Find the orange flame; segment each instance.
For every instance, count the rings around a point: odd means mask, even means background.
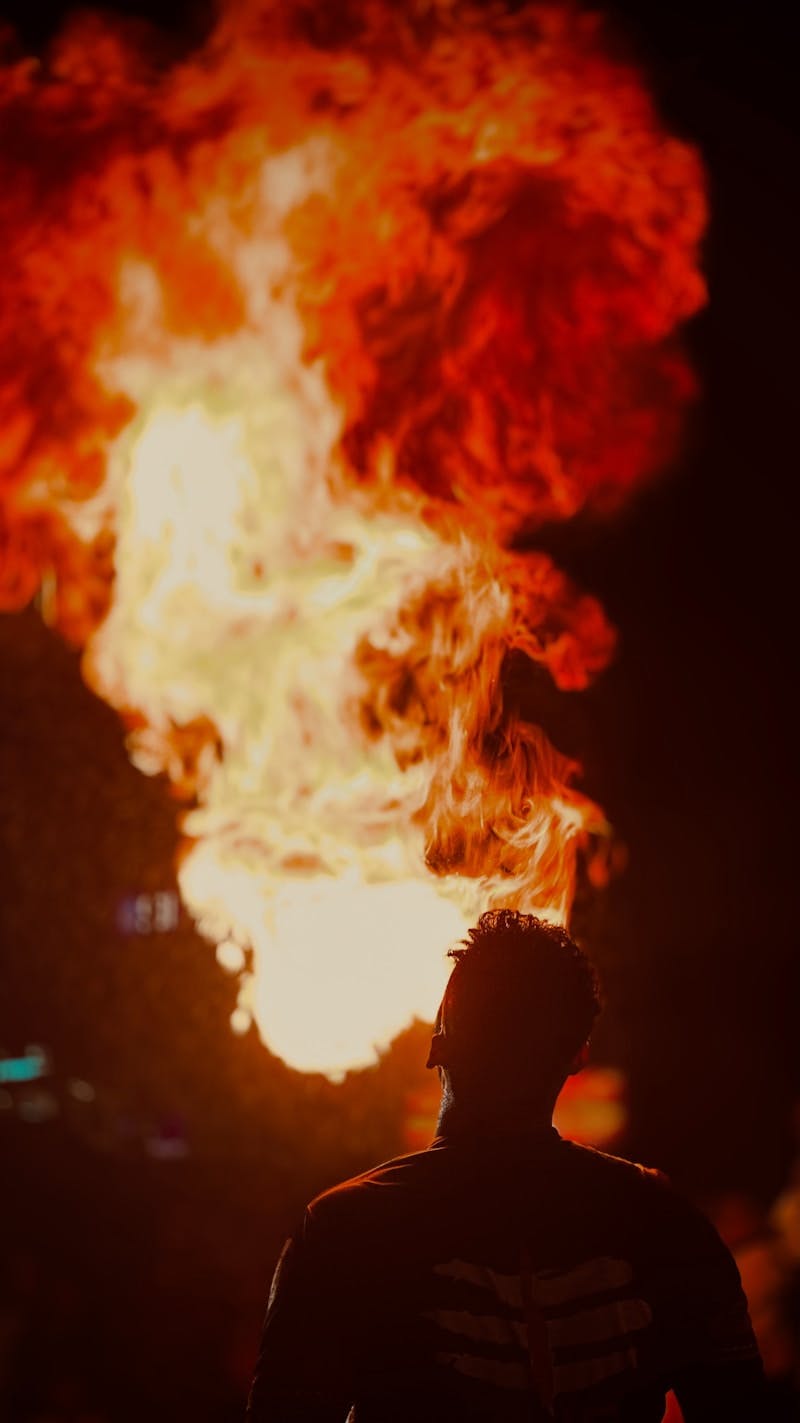
[[[503,664],[512,648],[544,667],[560,689],[581,689],[610,659],[614,636],[597,601],[575,589],[545,554],[517,550],[543,522],[615,508],[668,458],[693,384],[673,333],[704,299],[696,256],[705,216],[699,159],[662,130],[638,73],[608,54],[599,18],[546,4],[511,13],[462,4],[287,6],[246,1],[225,6],[204,48],[171,66],[120,22],[75,18],[43,63],[16,57],[5,68],[3,197],[1,604],[19,608],[39,589],[43,614],[84,650],[85,677],[127,720],[131,758],[147,773],[164,773],[187,803],[181,894],[240,986],[237,1031],[255,1018],[269,1045],[298,1067],[336,1072],[369,1059],[413,1014],[430,1015],[443,977],[442,950],[483,906],[508,904],[567,919],[578,855],[605,826],[601,811],[573,786],[577,768],[503,701]]]

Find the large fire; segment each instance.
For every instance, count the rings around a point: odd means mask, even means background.
[[[291,5],[243,0],[225,5],[203,49],[177,62],[140,29],[82,14],[39,62],[12,54],[4,73],[2,376],[2,604],[19,608],[38,591],[43,615],[83,649],[85,678],[125,719],[131,758],[145,773],[165,775],[184,804],[180,892],[225,968],[239,975],[238,1031],[255,1019],[264,1041],[296,1067],[335,1073],[365,1062],[415,1015],[430,1016],[444,977],[444,949],[484,907],[508,904],[567,919],[578,858],[607,830],[600,810],[574,786],[577,769],[504,699],[504,665],[516,649],[566,690],[583,688],[610,658],[614,636],[597,601],[577,590],[542,552],[520,552],[543,523],[615,508],[668,458],[692,382],[673,333],[704,299],[696,256],[705,216],[698,157],[663,131],[638,72],[611,53],[599,17],[545,4],[518,10],[455,3]]]

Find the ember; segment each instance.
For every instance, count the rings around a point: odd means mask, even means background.
[[[335,1074],[365,1062],[415,1015],[428,1016],[445,975],[443,950],[485,906],[511,905],[566,920],[579,856],[608,831],[601,811],[574,785],[578,769],[503,700],[507,654],[522,651],[565,691],[584,688],[612,655],[614,635],[597,601],[576,589],[542,552],[518,552],[544,522],[615,509],[669,457],[692,382],[674,331],[704,300],[696,253],[704,222],[703,178],[696,153],[663,132],[639,74],[606,53],[599,17],[537,4],[508,16],[498,7],[356,3],[318,8],[245,2],[225,5],[204,50],[166,70],[121,24],[81,15],[42,63],[10,62],[4,75],[3,269],[2,332],[2,605],[20,608],[39,589],[43,615],[83,649],[85,678],[125,719],[131,758],[147,774],[164,774],[184,806],[181,895],[241,985],[235,1030],[255,1020],[267,1043],[296,1067]]]

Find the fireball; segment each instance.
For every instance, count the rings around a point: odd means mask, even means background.
[[[430,1017],[445,977],[444,952],[483,908],[506,905],[567,921],[579,865],[609,833],[603,813],[575,784],[580,769],[510,707],[503,674],[514,651],[564,691],[579,692],[610,660],[615,637],[601,608],[536,548],[537,528],[584,513],[607,518],[669,460],[693,382],[675,333],[704,300],[697,253],[706,214],[698,156],[664,131],[637,70],[614,57],[599,17],[556,6],[356,3],[313,7],[247,1],[223,5],[204,47],[170,66],[140,31],[82,14],[39,62],[13,57],[4,72],[3,227],[6,243],[0,356],[2,604],[11,610],[37,594],[43,615],[82,648],[86,681],[122,715],[134,764],[168,780],[182,807],[181,895],[240,989],[234,1030],[251,1026],[294,1067],[336,1074],[365,1063],[415,1016]]]

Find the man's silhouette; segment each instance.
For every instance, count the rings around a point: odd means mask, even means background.
[[[713,1228],[654,1171],[562,1140],[551,1126],[554,1103],[566,1076],[580,1068],[599,1003],[595,972],[567,933],[527,915],[500,910],[484,915],[460,949],[440,1007],[428,1065],[438,1067],[443,1090],[438,1134],[428,1150],[387,1163],[316,1198],[284,1250],[275,1273],[248,1411],[250,1423],[344,1423],[351,1411],[355,1423],[468,1423],[472,1420],[618,1420],[659,1423],[667,1389],[676,1390],[687,1423],[762,1423],[761,1368],[736,1268]]]

